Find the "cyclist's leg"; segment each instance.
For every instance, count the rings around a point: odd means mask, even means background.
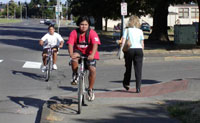
[[[81,55],[81,53],[80,53],[75,50],[73,54],[73,57],[75,57],[74,59],[71,59],[71,61],[72,73],[73,71],[72,76],[71,84],[73,85],[77,85],[78,79],[78,72],[77,74],[78,70],[78,66],[79,58],[76,58],[76,57],[80,57]]]
[[[79,58],[75,58],[71,60],[72,68],[73,73],[77,73],[78,69],[78,64]],[[73,54],[73,57],[80,57],[82,54],[80,51],[76,50],[75,50]]]
[[[92,101],[92,99],[93,101],[95,97],[93,89],[95,83],[96,77],[96,60],[90,60],[92,61],[87,61],[88,68],[89,72],[88,81],[89,79],[88,95],[88,100]]]
[[[44,67],[47,63],[46,64],[47,53],[47,49],[43,49],[42,58]]]
[[[45,72],[46,68],[47,60],[46,62],[47,56],[47,49],[44,49],[42,55],[43,65],[41,67],[42,72]]]
[[[53,48],[53,64],[56,64],[57,58],[57,56],[58,48]]]
[[[93,89],[96,78],[96,67],[92,66],[90,66],[88,67],[89,71],[89,75],[88,77],[89,83],[89,87],[87,88],[92,89]]]
[[[57,70],[57,65],[56,64],[57,58],[57,54],[58,48],[56,47],[54,48],[53,49],[53,69],[56,70]]]
[[[89,60],[91,61],[87,60],[87,63],[86,63],[88,67],[89,73],[88,80],[89,78],[89,89],[93,89],[94,83],[95,83],[96,75],[96,60],[95,59],[93,60]]]

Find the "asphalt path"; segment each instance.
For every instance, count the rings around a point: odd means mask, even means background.
[[[39,20],[24,20],[23,23],[13,24],[1,24],[0,27],[0,122],[5,123],[13,123],[16,121],[22,123],[39,123],[41,118],[42,107],[45,102],[50,99],[59,96],[75,96],[77,93],[77,88],[70,85],[71,74],[71,70],[68,64],[69,58],[66,48],[60,50],[57,63],[58,67],[58,71],[53,71],[52,76],[49,82],[44,82],[44,75],[38,67],[41,63],[41,56],[42,48],[38,45],[38,41],[47,31],[47,25],[39,24]],[[166,61],[144,62],[143,71],[143,82],[142,86],[157,84],[174,80],[186,78],[198,78],[200,72],[199,61],[194,59],[195,60],[181,61]],[[123,62],[109,60],[109,62],[106,62],[105,56],[100,53],[102,60],[98,61],[97,66],[97,77],[95,85],[95,90],[98,94],[98,92],[106,92],[106,91],[122,89],[122,83],[124,71],[124,66]],[[135,88],[135,79],[132,75],[131,88]],[[68,33],[63,36],[66,41]],[[109,52],[106,57],[109,58]],[[104,103],[102,100],[100,104]]]

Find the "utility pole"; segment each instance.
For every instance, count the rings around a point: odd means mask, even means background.
[[[20,1],[19,0],[20,6],[20,17],[22,21],[22,5]]]
[[[9,17],[9,2],[7,5],[7,20]]]
[[[14,18],[16,18],[16,7],[14,7]]]
[[[124,16],[127,15],[127,2],[126,4],[125,0],[122,0],[121,7],[121,16],[122,14],[121,22],[121,38],[123,36],[124,28]]]
[[[25,7],[26,13],[26,20],[27,18],[27,6]]]
[[[60,22],[60,8],[61,8],[60,4],[60,0],[57,0],[56,13],[56,23],[58,27],[58,32],[59,34]]]

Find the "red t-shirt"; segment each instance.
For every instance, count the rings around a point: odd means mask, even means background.
[[[89,33],[88,40],[88,44],[89,44],[88,46],[77,44],[77,34],[76,30],[73,30],[70,34],[67,44],[72,44],[70,45],[74,46],[74,50],[78,50],[82,52],[84,54],[88,56],[89,55],[92,53],[93,45],[94,44],[98,44],[98,45],[102,44],[100,42],[100,40],[96,32],[92,29],[91,28]],[[86,42],[85,35],[81,35],[80,33],[79,38],[79,43],[84,43]],[[99,59],[99,55],[98,50],[95,54],[94,59],[98,59],[97,60]]]

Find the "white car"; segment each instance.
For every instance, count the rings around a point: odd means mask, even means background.
[[[40,20],[40,24],[44,24],[44,20]]]

